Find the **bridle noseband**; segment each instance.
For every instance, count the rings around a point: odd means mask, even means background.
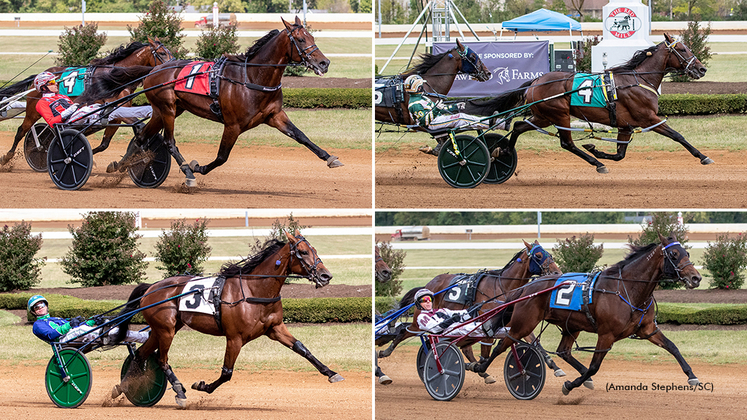
[[[156,41],[157,43],[156,49],[150,44],[151,53],[154,58],[154,63],[159,64],[163,64],[167,62],[174,61],[175,57],[171,53],[165,46],[161,41]],[[157,51],[163,48],[169,60],[164,61],[160,54]]]
[[[294,256],[297,258],[307,274],[306,278],[313,281],[319,288],[325,285],[321,280],[317,272],[317,268],[322,262],[315,250],[303,236],[294,236],[299,242],[289,244],[290,248],[290,255],[289,268],[292,264],[292,260]],[[300,253],[298,245],[305,242],[306,244],[312,252],[314,261],[313,265],[308,264]]]
[[[676,275],[678,281],[685,283],[687,283],[683,277],[681,276],[681,272],[687,267],[693,265],[692,261],[688,261],[684,266],[680,267],[679,264],[686,254],[680,253],[680,256],[675,263],[674,258],[667,250],[669,248],[676,245],[681,247],[683,252],[685,250],[680,243],[675,241],[665,246],[662,245],[662,252],[664,256],[665,260],[663,271],[665,275]],[[673,273],[667,273],[667,266],[666,262],[670,263],[673,269]]]
[[[535,245],[528,251],[529,261],[529,270],[530,274],[537,275],[544,275],[548,274],[550,264],[553,262],[553,257],[543,248],[539,245]],[[538,257],[534,254],[538,252],[542,255]]]
[[[302,63],[307,67],[311,67],[310,61],[311,57],[311,54],[318,50],[319,50],[315,43],[307,47],[302,50],[298,45],[296,40],[293,36],[293,32],[304,28],[301,26],[294,26],[293,30],[286,28],[286,32],[292,44],[295,48],[300,58]]]

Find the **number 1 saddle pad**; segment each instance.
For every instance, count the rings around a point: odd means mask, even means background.
[[[179,91],[197,94],[201,95],[210,96],[210,72],[214,66],[214,62],[196,61],[181,69],[177,78],[174,89]]]
[[[585,300],[587,304],[592,304],[592,296],[593,288],[601,272],[595,273],[568,273],[564,274],[556,280],[555,285],[565,282],[571,283],[552,291],[550,301],[550,308],[578,311],[582,310],[581,309]],[[587,294],[588,299],[584,299],[584,294]]]

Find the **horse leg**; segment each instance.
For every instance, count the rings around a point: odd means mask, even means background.
[[[504,337],[506,338],[502,338],[494,348],[489,358],[482,360],[473,365],[472,371],[479,373],[481,372],[485,372],[492,363],[494,359],[510,347],[513,340],[508,336]]]
[[[25,138],[26,133],[30,130],[33,125],[40,117],[38,113],[34,112],[35,118],[31,115],[27,114],[21,126],[17,130],[14,140],[14,142],[9,151],[4,155],[0,157],[0,165],[4,165],[11,161],[15,154],[16,149],[21,140]]]
[[[561,358],[575,369],[578,373],[582,375],[586,373],[588,369],[572,355],[571,348],[580,333],[579,331],[571,333],[563,331],[561,341],[559,344],[556,352]],[[594,384],[591,378],[590,378],[582,384],[593,391],[594,388]]]
[[[231,151],[238,137],[241,133],[240,127],[237,125],[225,125],[218,153],[215,160],[204,166],[199,165],[196,159],[189,163],[190,168],[194,173],[198,173],[205,175],[217,167],[222,165],[227,161]]]
[[[385,374],[383,372],[378,365],[378,357],[375,353],[375,375],[379,383],[383,385],[388,385],[392,383],[392,380]]]
[[[617,137],[617,154],[609,154],[599,150],[597,150],[595,144],[586,144],[582,145],[583,147],[597,158],[602,159],[607,159],[615,161],[621,161],[625,156],[628,144],[630,140],[632,133],[620,131]]]
[[[268,120],[267,124],[277,129],[287,136],[308,148],[322,160],[326,161],[329,168],[334,168],[344,166],[337,157],[331,155],[316,145],[290,121],[286,113],[281,110]]]
[[[682,135],[671,128],[665,123],[653,129],[653,131],[660,134],[670,138],[676,142],[680,144],[689,152],[695,157],[699,159],[701,164],[705,165],[713,163],[713,160],[709,158],[704,155],[698,150],[686,141]]]
[[[396,337],[392,341],[387,349],[383,350],[378,353],[378,357],[384,358],[390,356],[393,351],[401,342],[410,337],[414,335],[408,331],[407,328],[401,328]]]
[[[700,382],[693,372],[689,365],[682,356],[675,344],[670,340],[659,330],[647,339],[651,342],[664,349],[674,356],[685,374],[688,376],[688,385],[695,386],[701,383]]]
[[[158,337],[158,347],[159,353],[158,361],[159,365],[164,372],[173,389],[176,394],[175,399],[176,403],[182,408],[186,408],[186,389],[173,372],[168,362],[168,353],[175,334],[175,330],[161,330],[157,331],[154,329],[151,333],[148,342],[155,336]]]
[[[558,377],[562,377],[566,376],[565,372],[557,366],[553,360],[537,339],[535,335],[532,333],[523,340],[532,345],[536,345],[542,356],[547,366],[554,371],[554,376]]]
[[[609,171],[606,166],[597,160],[597,159],[578,148],[575,144],[569,131],[565,130],[559,130],[558,132],[560,139],[560,144],[562,148],[569,151],[585,160],[588,163],[596,167],[597,173],[608,173]],[[567,122],[558,126],[569,127],[571,121],[567,118]]]
[[[326,375],[330,384],[344,380],[342,376],[328,368],[327,366],[322,363],[299,341],[294,338],[289,332],[285,324],[281,323],[271,328],[266,334],[272,339],[279,342],[305,358],[322,374]]]
[[[465,370],[471,370],[472,368],[477,362],[472,349],[472,346],[466,346],[461,348],[461,350],[464,355],[469,361],[465,366]],[[497,382],[494,378],[486,372],[478,372],[478,375],[483,378],[486,384],[491,384]],[[493,343],[484,345],[481,342],[481,355],[483,350],[482,349],[487,345],[489,350]]]
[[[101,141],[100,145],[93,149],[92,152],[94,155],[107,149],[114,135],[119,128],[115,126],[108,126],[104,131],[104,136]],[[119,124],[122,120],[114,120],[113,123]]]
[[[210,394],[223,383],[227,382],[231,379],[234,365],[244,343],[240,335],[237,335],[230,338],[227,337],[227,344],[224,359],[224,363],[222,368],[220,377],[215,381],[209,384],[207,384],[203,381],[193,383],[192,388],[193,389],[206,392]]]
[[[566,381],[562,387],[562,393],[567,396],[571,390],[580,386],[590,380],[593,375],[596,374],[604,358],[614,342],[614,338],[607,335],[603,336],[599,335],[594,354],[587,371],[573,381]]]

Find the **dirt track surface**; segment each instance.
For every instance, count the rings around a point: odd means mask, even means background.
[[[197,175],[198,186],[193,190],[182,187],[185,178],[173,161],[170,174],[162,186],[155,189],[142,189],[135,186],[126,174],[106,174],[105,170],[107,163],[119,159],[125,145],[115,143],[108,150],[94,156],[95,166],[89,180],[80,190],[72,192],[58,189],[52,182],[48,174],[34,172],[19,152],[11,172],[0,173],[3,199],[0,206],[6,208],[131,208],[135,207],[166,208],[371,208],[371,152],[367,150],[327,150],[331,154],[338,156],[345,166],[331,169],[306,148],[256,147],[235,147],[225,164],[205,176]],[[217,145],[180,144],[179,149],[188,160],[196,159],[203,165],[215,160]],[[8,151],[12,144],[12,133],[4,132],[0,134],[0,150]]]
[[[598,174],[592,166],[566,151],[536,153],[532,151],[519,151],[517,172],[503,184],[497,185],[482,184],[473,189],[463,190],[450,187],[441,178],[438,171],[436,157],[423,154],[414,147],[410,150],[378,152],[376,156],[376,208],[661,208],[747,208],[747,181],[744,163],[747,159],[747,151],[734,152],[714,150],[703,151],[716,163],[704,166],[687,152],[637,152],[633,146],[623,161],[607,163],[609,174]]]
[[[735,402],[744,400],[747,383],[747,367],[743,365],[716,366],[688,360],[696,376],[704,383],[713,383],[713,391],[653,391],[652,383],[668,386],[687,385],[687,378],[670,355],[658,353],[654,362],[611,360],[610,355],[602,364],[600,370],[594,377],[596,389],[592,391],[583,387],[575,389],[567,396],[562,395],[561,386],[568,377],[556,378],[550,374],[540,395],[532,401],[521,401],[514,399],[505,388],[502,371],[505,358],[502,354],[488,371],[499,381],[488,386],[473,372],[466,373],[464,386],[455,399],[449,402],[437,402],[430,397],[418,377],[415,367],[417,346],[399,347],[390,357],[378,360],[382,370],[393,379],[393,384],[386,386],[376,384],[376,419],[386,420],[421,417],[423,413],[448,413],[448,418],[456,420],[488,418],[515,419],[521,418],[544,419],[599,418],[632,419],[702,418],[717,419],[744,418],[743,407]],[[606,384],[634,386],[646,385],[649,390],[606,390]],[[560,360],[559,365],[573,380],[575,376],[568,365]],[[588,365],[589,357],[582,357],[581,361]]]
[[[119,382],[119,367],[105,367],[92,363],[93,384],[89,397],[79,408],[72,411],[58,410],[47,396],[44,384],[46,360],[30,363],[22,368],[12,366],[7,362],[0,363],[0,408],[5,419],[26,419],[42,417],[61,418],[74,418],[78,420],[125,419],[173,420],[184,419],[311,419],[370,419],[372,407],[371,398],[371,374],[358,372],[338,372],[346,378],[342,382],[330,384],[323,375],[315,372],[266,371],[257,373],[235,370],[231,381],[224,384],[212,394],[199,393],[191,389],[187,391],[188,405],[186,410],[179,410],[174,400],[174,393],[169,389],[159,403],[149,408],[139,408],[132,405],[122,396],[112,401],[109,395],[113,386]],[[213,381],[218,377],[219,365],[214,369],[179,369],[175,372],[187,388],[195,381],[205,380]],[[306,363],[302,358],[298,363]]]

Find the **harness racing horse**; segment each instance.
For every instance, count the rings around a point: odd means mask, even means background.
[[[457,74],[463,73],[470,75],[471,79],[483,82],[487,81],[491,78],[492,74],[476,53],[456,40],[457,46],[446,52],[435,55],[425,53],[420,55],[420,62],[413,68],[401,74],[402,81],[412,74],[419,74],[426,82],[424,87],[426,92],[447,95],[452,86]],[[380,106],[375,106],[375,117],[376,121],[398,124],[411,125],[415,124],[411,119],[408,108],[409,98],[409,93],[403,91],[404,101],[395,108]]]
[[[114,50],[106,57],[92,60],[87,68],[86,81],[86,90],[88,86],[88,81],[103,74],[111,72],[113,68],[121,67],[142,66],[154,67],[159,64],[165,63],[174,59],[173,54],[157,39],[149,39],[148,43],[134,42],[126,46],[121,46]],[[12,147],[4,156],[0,156],[0,165],[4,165],[12,159],[19,143],[31,129],[35,122],[42,118],[36,109],[36,105],[41,97],[40,92],[32,91],[26,97],[26,110],[24,119],[16,133]],[[0,95],[7,96],[25,91],[29,88],[33,89],[33,81],[36,75],[32,75],[20,82],[0,90]],[[105,150],[109,144],[118,127],[112,126],[105,129],[104,136],[100,145],[92,150],[94,154]],[[113,99],[117,97],[122,97],[135,91],[135,86],[125,86],[115,95],[109,96],[100,99]],[[45,70],[55,74],[61,74],[67,67],[53,67]],[[46,171],[46,153],[44,153],[44,162],[36,167],[31,166],[35,170]]]
[[[315,44],[314,38],[303,26],[297,16],[295,22],[291,24],[283,20],[285,27],[282,31],[274,30],[258,40],[244,55],[227,56],[223,72],[219,75],[220,82],[216,102],[209,96],[176,90],[174,86],[181,70],[193,62],[185,60],[169,63],[155,67],[143,82],[147,98],[153,108],[153,116],[136,140],[149,139],[162,129],[171,154],[175,158],[186,178],[186,186],[196,186],[194,172],[204,175],[226,162],[238,136],[244,132],[261,124],[267,124],[308,148],[331,168],[343,166],[337,157],[331,155],[316,145],[302,132],[296,128],[282,109],[283,102],[281,80],[285,67],[300,62],[320,76],[327,72],[330,62]],[[223,123],[224,129],[216,160],[204,166],[193,160],[188,165],[176,146],[174,135],[174,120],[185,111],[209,120]],[[111,162],[106,172],[123,171],[127,168],[124,163],[130,157],[128,152],[119,162]]]
[[[261,251],[250,258],[223,266],[219,275],[226,279],[220,300],[220,320],[211,314],[181,311],[177,300],[164,301],[185,292],[185,286],[194,276],[178,276],[165,279],[152,285],[142,284],[133,291],[122,314],[141,308],[143,316],[152,329],[148,340],[137,350],[133,366],[142,364],[154,351],[158,350],[158,361],[176,393],[176,402],[183,408],[186,403],[185,389],[173,373],[168,363],[168,352],[176,332],[185,326],[206,334],[226,337],[226,352],[220,377],[214,382],[207,384],[203,381],[192,384],[192,389],[211,393],[223,383],[231,379],[234,365],[243,345],[263,335],[284,345],[305,358],[333,383],[345,379],[319,361],[303,344],[292,336],[283,322],[283,312],[280,291],[288,277],[297,276],[309,279],[318,288],[326,286],[333,277],[308,241],[296,231],[294,237],[286,232],[287,243],[276,240],[268,240]],[[113,398],[127,386],[130,372],[113,392]],[[120,328],[120,336],[117,341],[124,337],[129,319]]]
[[[672,237],[668,238],[658,235],[661,242],[639,247],[630,245],[631,252],[623,260],[601,272],[594,283],[589,286],[588,304],[581,305],[580,310],[558,309],[558,304],[570,301],[573,290],[586,289],[576,282],[558,289],[558,293],[542,293],[532,298],[516,303],[509,324],[510,332],[494,349],[489,359],[476,365],[474,371],[483,372],[497,356],[510,347],[513,341],[531,332],[543,320],[560,327],[562,338],[557,350],[559,355],[582,375],[573,381],[566,381],[561,389],[564,395],[583,384],[592,389],[591,378],[598,370],[605,356],[615,342],[634,335],[641,339],[646,339],[672,354],[688,378],[688,385],[695,386],[700,383],[676,347],[657,327],[653,292],[661,279],[672,279],[683,282],[688,289],[696,288],[701,280],[701,276],[692,263],[685,248]],[[597,333],[598,340],[588,369],[571,356],[571,347],[581,331]],[[554,286],[559,276],[554,275],[537,279],[522,289],[513,293],[509,300],[532,294]]]
[[[480,313],[486,312],[503,303],[496,298],[503,297],[508,292],[526,285],[533,276],[542,275],[562,274],[561,270],[554,261],[553,257],[535,240],[532,245],[524,241],[525,247],[521,250],[507,263],[503,269],[487,271],[477,286],[474,302],[465,302],[461,303],[450,301],[451,291],[435,294],[450,287],[454,278],[461,276],[460,274],[440,274],[427,283],[424,288],[431,290],[434,294],[433,308],[446,308],[454,310],[468,309],[470,305],[482,303]],[[410,327],[401,329],[388,348],[379,352],[379,357],[388,357],[400,342],[415,335],[420,330],[415,322]],[[407,292],[400,302],[399,308],[402,308],[414,302],[414,294],[423,287],[416,287]],[[489,357],[493,339],[483,339],[481,343],[481,353],[484,358]],[[555,376],[566,376],[563,372],[545,352],[545,360],[548,366],[555,371]],[[470,368],[476,361],[470,345],[461,348],[464,354],[470,362]],[[480,376],[489,384],[496,382],[491,376],[484,372],[480,372]],[[531,334],[527,334],[527,342],[533,342],[535,337]],[[416,308],[415,320],[419,312]]]
[[[628,62],[608,70],[614,77],[618,99],[613,102],[615,108],[579,106],[571,105],[572,97],[578,95],[591,95],[590,88],[572,90],[575,73],[561,72],[550,72],[525,84],[518,90],[501,95],[512,99],[514,106],[536,102],[530,107],[531,116],[528,120],[515,122],[509,144],[513,150],[519,136],[525,132],[554,125],[558,128],[561,147],[575,154],[595,166],[598,173],[608,173],[607,167],[597,159],[619,161],[624,158],[629,141],[636,127],[643,127],[670,138],[684,147],[705,166],[714,162],[687,142],[683,136],[671,128],[656,115],[658,110],[658,89],[665,75],[671,71],[678,70],[695,79],[703,77],[707,70],[684,44],[665,34],[665,41],[647,49],[636,52]],[[571,116],[590,122],[595,122],[618,128],[616,154],[609,154],[595,148],[593,144],[582,145],[592,156],[575,146],[570,130]]]
[[[375,268],[376,280],[382,283],[388,282],[391,278],[391,270],[387,264],[383,259],[380,254],[380,250],[378,244],[375,247]]]

